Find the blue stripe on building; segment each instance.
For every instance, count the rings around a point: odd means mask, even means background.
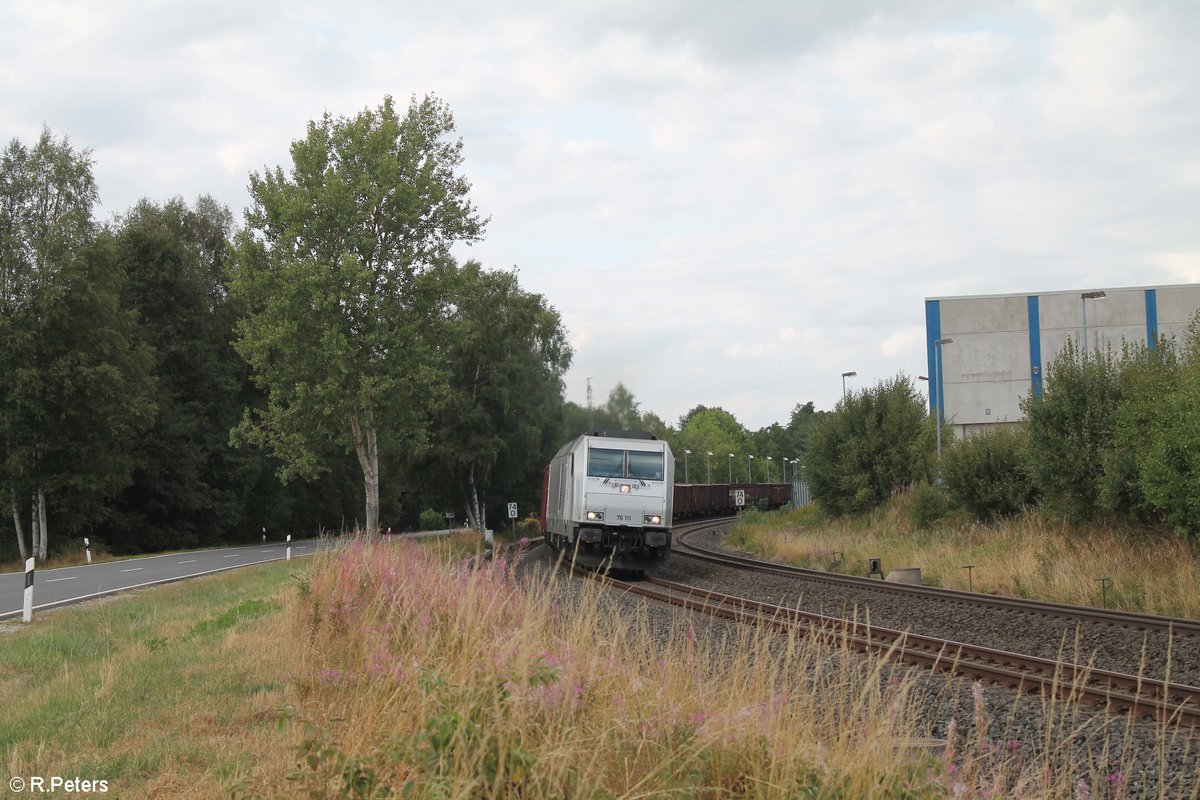
[[[1149,349],[1154,350],[1157,346],[1158,331],[1157,318],[1157,306],[1156,289],[1145,289],[1145,302],[1147,337],[1147,345]]]
[[[941,338],[940,301],[936,300],[926,300],[927,353],[928,366],[930,414],[934,413],[937,407],[937,400],[941,394],[941,373],[939,368],[935,365],[936,349],[933,343]]]
[[[1031,388],[1033,396],[1038,397],[1042,395],[1042,366],[1040,334],[1039,299],[1035,294],[1027,297],[1029,327],[1030,367]]]

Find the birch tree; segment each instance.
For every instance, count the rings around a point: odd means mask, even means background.
[[[496,491],[506,491],[510,500],[538,485],[542,466],[557,448],[562,398],[562,377],[571,362],[571,351],[558,313],[541,295],[521,290],[515,271],[487,271],[474,261],[439,272],[438,292],[448,306],[447,326],[440,349],[448,374],[446,391],[436,415],[433,440],[420,471],[429,477],[437,495],[465,511],[469,526],[481,531],[487,527],[487,506],[505,501]]]
[[[97,197],[89,151],[77,152],[66,138],[57,139],[46,128],[32,149],[13,139],[0,156],[0,447],[0,497],[11,513],[23,558],[30,552],[43,560],[48,554],[50,507],[55,502],[60,519],[94,519],[102,513],[99,503],[129,481],[128,443],[148,424],[154,409],[147,396],[149,353],[132,342],[133,318],[119,306],[123,276],[106,243],[97,238],[91,216]],[[26,549],[23,520],[28,519],[32,546]]]
[[[251,366],[255,381],[269,393],[267,407],[247,414],[233,434],[234,441],[266,445],[282,460],[281,479],[318,474],[329,448],[344,447],[356,453],[363,477],[366,530],[379,528],[380,453],[384,446],[418,448],[423,440],[430,398],[439,385],[432,344],[423,334],[430,305],[417,289],[417,277],[447,255],[453,242],[479,240],[485,224],[467,197],[471,184],[457,172],[462,162],[462,140],[451,139],[455,124],[449,108],[435,97],[412,100],[401,117],[391,97],[349,119],[327,115],[309,124],[306,137],[291,144],[292,169],[277,168],[250,175],[251,206],[235,245],[233,291],[250,309],[239,327],[238,350]]]

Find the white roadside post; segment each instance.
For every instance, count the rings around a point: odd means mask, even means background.
[[[23,622],[28,623],[32,621],[33,597],[35,559],[31,557],[27,559],[25,566],[25,580],[23,614]]]
[[[264,526],[262,529],[262,541],[265,545],[267,539],[266,530]]]
[[[286,536],[287,547],[286,545],[286,560],[291,560],[292,556],[291,539],[291,533]]]
[[[90,541],[88,537],[84,537],[84,541],[86,558],[86,563],[91,564],[92,562],[92,555],[90,547]]]

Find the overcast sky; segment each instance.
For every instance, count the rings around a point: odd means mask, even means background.
[[[722,405],[752,429],[786,419],[798,401],[830,409],[842,391],[841,372],[856,370],[853,387],[925,370],[924,297],[1200,282],[1200,4],[1194,2],[1036,3],[629,0],[397,3],[0,1],[0,136],[32,142],[43,124],[93,152],[105,219],[138,201],[211,194],[242,218],[248,173],[288,162],[288,145],[322,112],[350,116],[384,98],[435,93],[451,105],[462,137],[474,203],[491,219],[485,241],[459,253],[497,268],[519,267],[523,287],[546,295],[563,316],[575,353],[566,396],[582,405],[590,376],[599,402],[621,380],[643,405],[673,423],[694,404]]]

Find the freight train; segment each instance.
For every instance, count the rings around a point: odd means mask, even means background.
[[[737,490],[743,490],[746,507],[777,508],[790,501],[790,484],[673,484],[674,457],[667,443],[646,432],[634,431],[593,430],[566,443],[544,469],[540,520],[546,543],[554,550],[566,553],[582,566],[644,572],[664,562],[670,552],[673,520],[735,514]]]

